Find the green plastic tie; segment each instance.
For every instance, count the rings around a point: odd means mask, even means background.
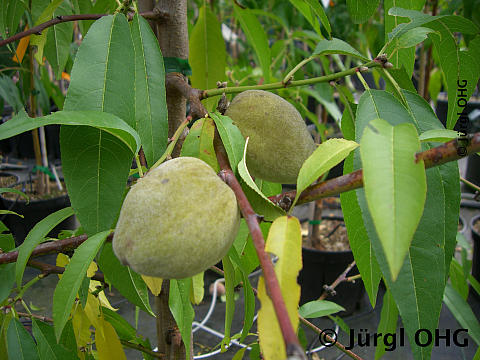
[[[308,223],[312,225],[318,225],[322,223],[322,220],[309,220]]]
[[[163,60],[164,60],[165,72],[167,73],[176,72],[181,73],[186,76],[191,76],[192,74],[192,70],[188,61],[188,59],[183,59],[175,57],[164,57]]]
[[[32,173],[36,173],[38,171],[42,172],[48,175],[49,175],[50,180],[55,180],[55,177],[48,167],[42,166],[37,166],[37,165],[33,167],[32,172]]]

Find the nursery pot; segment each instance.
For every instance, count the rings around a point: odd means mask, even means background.
[[[472,275],[476,280],[480,281],[480,225],[477,225],[477,230],[474,226],[477,221],[480,223],[480,214],[472,218],[470,225],[471,233],[473,242],[473,246],[472,269]]]
[[[36,223],[43,219],[47,216],[70,205],[70,201],[67,194],[52,198],[37,200],[31,200],[28,202],[23,198],[19,196],[14,199],[8,199],[3,196],[1,198],[3,208],[17,213],[23,215],[23,218],[15,215],[8,215],[0,216],[0,220],[4,222],[14,236],[17,247],[23,242],[30,230],[34,227]],[[72,230],[76,228],[76,221],[75,216],[71,216],[52,229],[48,236],[56,237],[60,231],[68,229]]]
[[[335,252],[331,251],[325,251],[303,247],[302,254],[303,267],[298,277],[298,282],[301,287],[301,292],[300,305],[318,299],[324,291],[323,286],[332,284],[354,259],[352,250]],[[345,311],[340,313],[342,317],[350,314],[356,310],[359,306],[364,293],[364,285],[360,278],[353,282],[341,282],[335,289],[336,295],[327,297],[326,300],[334,302],[345,308]],[[333,217],[322,217],[323,220],[336,220],[343,221],[343,217],[339,216]],[[356,265],[346,276],[352,276],[359,273]]]

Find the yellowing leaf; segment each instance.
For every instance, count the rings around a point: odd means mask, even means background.
[[[98,269],[98,268],[97,264],[93,261],[92,262],[87,270],[87,277],[91,278],[95,274]]]
[[[107,298],[104,291],[102,291],[98,293],[97,297],[100,302],[101,306],[108,308],[113,311],[117,311],[117,309],[113,308]],[[89,288],[90,292],[91,292],[95,291],[98,287],[103,285],[98,281],[94,280],[90,280],[89,284]]]
[[[162,278],[141,275],[142,278],[145,282],[152,293],[153,295],[157,296],[160,294],[163,280]]]
[[[60,253],[57,255],[56,262],[56,266],[63,267],[65,268],[68,264],[70,260],[68,256],[64,254]],[[58,274],[58,277],[61,278],[62,276],[62,274]]]
[[[84,310],[86,315],[91,323],[97,329],[100,325],[101,327],[100,320],[102,316],[102,315],[100,311],[100,303],[98,299],[96,297],[89,293],[87,298],[87,302]]]
[[[25,54],[26,50],[28,47],[30,40],[30,36],[28,36],[21,39],[17,48],[15,54],[12,59],[13,61],[17,63],[21,63]],[[26,25],[24,30],[28,30],[28,25]]]
[[[265,250],[278,256],[278,260],[275,266],[275,272],[278,279],[290,320],[295,330],[298,328],[298,304],[300,297],[300,288],[297,282],[297,276],[302,266],[301,255],[301,246],[302,242],[300,224],[297,218],[284,216],[276,219],[271,226],[268,237]],[[258,316],[258,327],[260,348],[265,360],[274,360],[286,358],[285,346],[280,329],[272,303],[267,294],[263,277],[260,277],[258,285],[258,297],[261,303],[261,307]]]
[[[64,72],[61,73],[61,78],[64,80],[70,81],[70,75],[68,73]]]
[[[126,359],[125,352],[124,354],[123,348],[116,332],[112,325],[102,317],[99,320],[98,325],[100,325],[96,328],[95,337],[95,341],[99,360],[111,360],[109,359],[121,360]]]
[[[91,342],[91,334],[90,329],[91,323],[79,301],[75,307],[75,309],[73,313],[72,322],[77,348],[85,347],[89,343]]]
[[[204,295],[204,272],[200,272],[202,273],[197,274],[192,277],[192,286],[191,290],[190,299],[192,303],[197,305],[200,304],[203,299]]]

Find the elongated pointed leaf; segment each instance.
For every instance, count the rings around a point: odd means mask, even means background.
[[[66,268],[55,290],[53,298],[53,316],[55,327],[55,333],[57,340],[60,338],[64,327],[70,315],[75,298],[85,275],[88,267],[102,245],[106,238],[112,232],[108,230],[91,236],[75,250],[74,254]]]
[[[147,286],[140,275],[136,273],[128,267],[121,264],[120,262],[113,252],[112,245],[111,243],[106,243],[103,248],[98,258],[98,264],[100,268],[105,275],[106,279],[128,300],[135,305],[152,316],[155,316],[149,304],[148,291]]]
[[[242,159],[238,165],[238,172],[242,179],[245,186],[243,188],[252,206],[257,213],[262,215],[268,220],[273,220],[276,218],[285,214],[284,210],[277,206],[262,193],[258,188],[251,176],[246,165],[246,152],[248,144],[248,138],[247,138]]]
[[[242,9],[238,6],[234,5],[234,11],[235,17],[240,23],[242,29],[247,39],[249,44],[253,47],[262,70],[265,83],[270,83],[270,50],[268,42],[268,39],[263,27],[255,16],[251,13],[249,9]]]
[[[329,36],[330,36],[331,32],[331,26],[329,21],[322,4],[321,2],[314,0],[305,0],[311,8],[314,14],[319,17],[320,20],[322,24],[326,30]]]
[[[348,140],[334,138],[336,139],[330,139],[325,142],[320,144],[310,156],[306,159],[301,168],[297,180],[297,191],[295,199],[292,205],[292,209],[296,203],[301,193],[310,185],[314,182],[324,173],[332,168],[346,158],[350,152],[359,146],[356,142]]]
[[[347,0],[347,8],[350,15],[354,23],[360,24],[366,22],[373,14],[377,8],[379,4],[379,0]]]
[[[379,325],[378,323],[377,333],[381,333],[384,334],[389,333],[393,334],[396,332],[398,320],[398,310],[392,295],[388,289],[383,297],[383,301]],[[380,343],[375,352],[375,360],[380,359],[388,348],[386,347],[385,343]]]
[[[36,345],[32,337],[20,322],[17,318],[13,318],[10,322],[7,330],[6,335],[8,354],[8,359],[17,360],[38,360],[39,358]]]
[[[191,83],[194,88],[205,89],[215,88],[217,81],[226,81],[225,69],[226,65],[226,49],[221,30],[221,25],[218,21],[216,15],[211,11],[209,6],[203,5],[199,11],[199,16],[195,25],[193,28],[189,37],[189,57],[192,70]],[[208,110],[213,110],[219,98],[210,98],[203,101]]]
[[[126,182],[131,164],[132,154],[120,141],[104,131],[85,127],[63,127],[61,129],[61,148],[63,172],[73,207],[82,226],[89,235],[108,229],[113,225],[121,205]],[[64,106],[64,110],[84,110],[89,109],[107,112],[116,115],[132,127],[135,127],[135,73],[133,44],[128,23],[123,13],[104,17],[94,23],[84,39],[78,51],[72,71],[70,84]]]
[[[45,323],[38,320],[32,319],[32,326],[33,334],[37,343],[37,346],[40,360],[73,360],[78,358],[76,354],[69,349],[67,349],[62,345],[57,343],[53,327]]]
[[[235,310],[235,298],[234,300],[235,292],[235,270],[231,261],[227,254],[222,260],[223,267],[224,271],[225,283],[226,307],[225,312],[225,330],[224,337],[221,343],[222,351],[226,351],[225,347],[229,345],[231,338],[231,328]]]
[[[195,315],[190,300],[191,278],[181,280],[171,279],[170,282],[169,307],[180,331],[186,349],[187,359],[189,358],[191,342],[190,343],[191,335],[192,323]]]
[[[368,58],[363,55],[354,48],[349,44],[340,39],[334,38],[330,40],[323,39],[319,42],[314,50],[313,55],[318,55],[339,54],[350,55],[360,59],[364,61],[368,61]]]
[[[423,141],[442,142],[446,142],[459,137],[462,135],[459,132],[451,130],[443,129],[436,129],[434,130],[429,130],[425,132],[422,133],[419,137],[420,140]]]
[[[236,173],[239,162],[243,159],[243,153],[245,145],[245,139],[236,125],[234,125],[232,119],[227,116],[221,115],[218,113],[210,113],[210,115],[214,121],[220,135],[223,144],[227,153],[230,164],[232,170]]]
[[[420,150],[420,144],[415,127],[411,124],[400,124],[394,127],[381,119],[375,119],[368,124],[363,134],[360,150],[363,167],[363,180],[367,201],[377,232],[382,243],[391,272],[393,280],[396,279],[402,266],[410,244],[423,212],[426,193],[426,180],[423,160],[417,163],[413,161],[415,153]]]
[[[284,216],[275,220],[270,229],[265,250],[278,256],[278,260],[275,266],[275,271],[290,320],[295,331],[298,326],[298,304],[300,297],[300,288],[297,282],[297,276],[302,266],[301,257],[301,248],[302,242],[301,237],[300,224],[297,218]],[[258,314],[258,327],[260,347],[265,360],[286,359],[285,346],[272,303],[267,294],[264,279],[260,277],[258,285],[258,297],[261,303],[261,307]]]
[[[404,9],[415,10],[421,10],[424,6],[425,0],[384,0],[384,6],[385,41],[389,41],[388,34],[396,27],[402,23],[408,22],[408,19],[402,17],[390,15],[389,10],[396,6]],[[404,68],[409,78],[411,77],[413,70],[415,58],[415,48],[400,48],[398,38],[391,41],[385,52],[390,55],[389,60],[394,66],[396,68]]]
[[[45,54],[46,58],[53,69],[57,80],[61,79],[61,74],[64,69],[68,59],[70,51],[70,45],[72,41],[73,33],[73,22],[67,22],[58,24],[50,28],[48,34],[45,46]],[[54,11],[53,16],[71,15],[73,13],[71,7],[68,3],[64,2]]]
[[[16,264],[16,277],[17,285],[20,287],[27,262],[33,250],[55,226],[74,214],[72,207],[68,207],[60,210],[49,215],[36,224],[28,234],[24,241],[18,249],[18,256]]]
[[[80,125],[98,128],[114,136],[128,147],[132,155],[137,152],[140,146],[140,139],[136,131],[129,126],[123,121],[114,115],[97,111],[66,111],[56,112],[46,116],[34,118],[29,118],[23,110],[19,114],[7,122],[0,125],[0,140],[8,138],[37,128],[43,126],[56,124],[73,126]]]
[[[6,38],[14,35],[17,31],[21,18],[24,13],[26,9],[26,4],[24,0],[0,0],[0,34],[2,38]]]
[[[378,263],[376,259],[372,243],[370,240],[362,218],[362,212],[358,202],[357,197],[354,191],[351,191],[340,194],[341,204],[344,220],[346,225],[349,242],[357,266],[359,270],[372,307],[375,306],[380,280],[382,274]],[[344,165],[344,175],[353,171],[353,153],[346,158]]]
[[[342,306],[336,304],[330,301],[324,300],[316,300],[318,301],[313,301],[306,303],[299,308],[299,315],[305,318],[316,318],[333,314],[345,310]]]
[[[478,346],[480,344],[480,324],[477,319],[475,315],[472,311],[470,306],[456,291],[450,284],[447,284],[445,288],[445,292],[443,300],[452,313],[459,323],[462,328],[468,329],[468,333]]]
[[[309,2],[302,0],[290,0],[290,2],[305,18],[315,31],[317,34],[321,35],[320,24],[315,13],[310,5],[310,2]]]
[[[204,161],[213,168],[215,172],[219,172],[219,167],[214,148],[213,142],[215,131],[214,121],[210,118],[203,118],[196,121],[192,126],[182,146],[181,156],[187,156],[199,158]]]
[[[37,34],[31,35],[30,44],[37,47],[37,51],[34,56],[38,63],[43,64],[43,55],[44,49],[47,39],[47,33],[51,30],[48,28],[38,35]],[[33,26],[41,25],[40,24],[52,19],[53,15],[55,11],[60,5],[64,0],[53,0],[43,11]]]
[[[386,282],[397,304],[405,328],[411,344],[415,344],[415,332],[422,327],[434,332],[438,324],[445,281],[453,251],[452,241],[457,233],[459,201],[458,167],[454,162],[427,170],[427,197],[424,213],[414,237],[404,264],[396,282],[392,281],[385,256],[369,212],[363,189],[356,190],[356,195],[364,225],[371,243],[375,251],[375,256],[385,277]],[[442,128],[442,126],[427,103],[416,94],[403,91],[408,110],[389,93],[368,90],[360,99],[357,111],[357,137],[359,137],[358,128],[363,128],[369,120],[381,117],[387,119],[392,126],[407,121],[416,124],[419,132]],[[423,347],[413,346],[414,359],[430,359],[431,347]],[[360,158],[355,156],[355,169],[361,169]],[[428,144],[422,144],[422,151],[428,148]],[[436,271],[430,271],[434,267]]]
[[[135,54],[135,114],[136,128],[142,140],[143,149],[148,165],[153,165],[161,156],[165,150],[167,145],[168,131],[168,126],[165,83],[165,74],[163,58],[158,41],[153,33],[149,24],[144,18],[136,14],[130,24]]]
[[[13,107],[14,112],[18,112],[23,110],[23,104],[20,93],[17,87],[12,79],[8,76],[0,75],[0,97],[6,102]]]
[[[102,325],[96,328],[95,337],[95,342],[97,350],[98,358],[100,360],[116,359],[121,360],[126,360],[126,356],[123,350],[123,348],[118,336],[113,326],[101,316],[99,323]]]

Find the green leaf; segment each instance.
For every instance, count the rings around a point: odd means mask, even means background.
[[[477,319],[470,306],[456,291],[450,284],[446,284],[443,300],[456,319],[459,323],[461,327],[468,330],[468,335],[474,340],[477,345],[480,345],[480,324]]]
[[[246,152],[248,144],[248,138],[246,139],[243,157],[238,166],[238,172],[241,177],[246,187],[243,187],[245,192],[247,186],[250,191],[247,190],[246,194],[249,200],[251,200],[251,204],[255,211],[259,214],[263,215],[267,221],[273,220],[276,218],[285,214],[284,210],[277,206],[270,200],[260,191],[255,183],[251,177],[248,171],[246,164]]]
[[[0,97],[7,103],[13,107],[14,112],[18,112],[23,110],[23,104],[20,93],[18,88],[10,77],[2,75],[0,75]]]
[[[206,89],[216,88],[217,81],[226,81],[226,76],[225,72],[226,64],[226,56],[227,58],[225,43],[221,30],[221,25],[216,16],[205,3],[199,10],[199,15],[197,21],[190,34],[189,39],[189,60],[192,70],[191,83],[193,88]],[[217,98],[209,98],[203,101],[208,111],[215,109]]]
[[[53,299],[53,317],[55,325],[55,333],[57,340],[60,339],[63,329],[70,315],[75,298],[88,268],[90,264],[108,235],[111,233],[111,230],[107,230],[89,237],[89,238],[76,249],[74,254],[69,263],[66,267],[64,272],[55,289]]]
[[[47,39],[47,33],[51,29],[47,28],[39,35],[31,35],[30,41],[30,45],[37,46],[37,51],[34,56],[39,64],[43,64],[43,53],[44,49]],[[60,5],[64,0],[53,0],[43,11],[33,26],[37,26],[52,19],[53,15],[55,11]]]
[[[235,17],[240,23],[242,29],[250,45],[252,45],[254,49],[263,72],[264,82],[269,84],[270,80],[270,50],[268,42],[268,39],[263,27],[255,16],[251,13],[249,9],[241,9],[239,6],[235,5],[234,10]]]
[[[48,35],[45,46],[45,55],[47,60],[53,69],[57,80],[61,79],[61,74],[64,69],[70,54],[70,45],[72,41],[73,33],[73,22],[67,22],[55,25],[48,30]],[[54,11],[53,16],[71,15],[72,11],[71,6],[66,2],[64,2]]]
[[[62,345],[57,343],[53,327],[45,323],[38,320],[32,319],[32,328],[33,334],[37,343],[38,352],[40,360],[49,360],[78,359],[77,355],[70,350],[72,349],[67,349]]]
[[[154,314],[149,303],[148,292],[147,286],[139,274],[138,274],[126,266],[122,265],[115,255],[113,251],[111,242],[104,244],[98,258],[98,264],[105,276],[108,282],[112,284],[121,294],[133,304],[152,316],[154,316]]]
[[[61,222],[74,214],[72,207],[67,207],[49,215],[37,223],[35,225],[30,231],[22,244],[18,247],[18,257],[16,263],[16,280],[19,287],[21,286],[24,271],[28,260],[35,247],[42,242],[49,232],[57,225],[61,223]]]
[[[374,250],[362,219],[362,213],[356,195],[354,191],[340,193],[341,205],[348,236],[350,247],[354,256],[355,261],[360,273],[372,307],[375,306],[378,291],[378,287],[381,277],[381,271],[375,256]],[[353,153],[346,158],[344,165],[344,175],[353,171]]]
[[[0,140],[2,140],[42,126],[57,124],[71,126],[75,128],[80,125],[97,128],[109,133],[127,146],[131,155],[138,152],[141,143],[137,132],[115,115],[98,111],[59,111],[43,117],[31,118],[22,110],[18,115],[6,122],[0,125]]]
[[[290,0],[290,2],[305,18],[315,31],[318,35],[323,36],[320,29],[320,25],[318,20],[316,14],[311,6],[314,2],[313,1],[295,0]],[[318,1],[317,3],[318,5],[317,9],[322,7]]]
[[[226,255],[222,260],[223,267],[224,271],[226,296],[225,323],[225,328],[224,337],[221,343],[222,352],[226,350],[226,346],[228,346],[230,342],[231,338],[231,327],[234,315],[235,309],[235,293],[234,289],[235,285],[235,273],[233,265],[228,255]]]
[[[12,290],[13,285],[15,280],[15,263],[11,263],[5,264],[0,265],[0,304],[8,297]]]
[[[209,114],[215,122],[217,128],[221,139],[227,153],[228,158],[230,163],[231,168],[236,174],[238,165],[243,157],[243,152],[245,145],[245,140],[243,136],[237,126],[233,123],[232,119],[227,116],[221,115],[217,113],[211,113]]]
[[[408,22],[408,19],[402,18],[397,16],[389,15],[389,11],[392,7],[397,6],[405,9],[418,10],[423,9],[426,0],[384,0],[384,13],[385,35],[385,42],[389,41],[388,34],[401,23]],[[396,68],[404,68],[407,74],[408,78],[411,78],[414,66],[415,56],[415,48],[400,48],[398,45],[398,39],[393,39],[387,47],[385,52],[390,55],[389,60],[394,66]]]
[[[342,311],[346,311],[343,307],[333,302],[325,300],[317,300],[315,301],[311,301],[302,305],[299,309],[299,315],[305,318],[316,318],[333,314]]]
[[[419,28],[412,29],[408,31],[402,35],[398,38],[398,42],[397,44],[399,48],[409,48],[417,45],[422,42],[427,38],[430,33],[434,32],[434,30],[428,28],[422,27],[417,27]]]
[[[136,128],[142,141],[142,145],[148,165],[152,166],[162,155],[167,147],[168,127],[165,82],[165,74],[163,58],[158,41],[153,33],[149,24],[144,18],[136,14],[130,23],[130,27],[132,35],[135,54],[135,112]]]
[[[331,26],[329,21],[322,4],[318,1],[314,0],[305,0],[311,8],[314,14],[319,17],[320,20],[322,24],[326,30],[329,36],[331,36]],[[321,35],[321,33],[318,34]]]
[[[212,167],[217,174],[219,170],[219,167],[216,156],[213,143],[215,131],[214,121],[210,118],[203,118],[196,121],[192,126],[182,146],[181,156],[189,156],[198,158],[202,160]]]
[[[26,9],[26,5],[24,0],[2,0],[0,6],[0,36],[5,39],[6,38],[14,35],[17,31],[21,18],[24,13]]]
[[[433,129],[422,133],[419,137],[420,142],[421,141],[442,142],[447,142],[453,139],[455,139],[461,136],[459,132],[451,130],[443,129]]]
[[[172,279],[170,281],[169,307],[180,331],[186,350],[186,360],[190,359],[190,348],[192,345],[190,341],[191,337],[192,324],[194,317],[194,311],[190,301],[191,278],[181,279],[182,280]]]
[[[243,327],[242,332],[240,338],[241,343],[248,335],[251,328],[253,324],[255,312],[255,296],[248,276],[251,271],[246,257],[244,256],[241,257],[239,256],[235,246],[232,246],[229,251],[228,255],[232,262],[236,266],[240,269],[243,284],[244,298],[244,314]]]
[[[404,264],[396,282],[392,281],[386,259],[367,206],[363,188],[355,191],[366,231],[375,252],[375,256],[385,277],[386,282],[394,297],[411,344],[415,344],[415,332],[420,328],[429,329],[433,333],[438,324],[443,294],[443,289],[454,249],[458,223],[459,199],[458,165],[452,162],[427,170],[427,197],[424,213],[414,237]],[[357,127],[363,128],[367,122],[378,117],[387,118],[392,126],[407,121],[415,124],[420,132],[442,127],[429,105],[419,96],[404,90],[403,94],[406,100],[407,109],[394,97],[389,93],[367,90],[360,100],[357,112]],[[414,359],[430,358],[431,347],[423,347],[413,346]],[[355,169],[361,168],[360,158],[355,156]],[[429,145],[423,144],[421,149],[427,149]],[[360,136],[357,129],[356,137]]]
[[[363,55],[350,45],[341,39],[333,38],[329,40],[324,39],[319,42],[316,47],[312,55],[319,55],[338,54],[349,55],[360,59],[363,61],[368,61],[369,59]]]
[[[76,14],[89,14],[93,13],[92,9],[93,7],[91,0],[74,0],[72,1],[75,13]],[[77,22],[79,23],[80,30],[83,36],[85,36],[85,35],[93,22],[94,21],[87,21],[83,20],[85,21],[81,21]],[[96,2],[99,3],[99,1]]]
[[[204,297],[204,275],[205,277],[204,271],[193,276],[192,277],[192,289],[190,296],[191,302],[196,305],[199,305],[202,301]]]
[[[325,83],[320,83],[315,85],[313,89],[309,88],[299,90],[303,93],[313,97],[316,100],[325,107],[326,111],[331,115],[333,119],[337,122],[341,119],[342,115],[337,105],[333,96],[333,92],[332,88],[329,84]]]
[[[379,4],[379,0],[347,0],[347,8],[351,18],[354,23],[359,24],[366,22],[373,14],[377,9]]]
[[[305,189],[319,178],[323,174],[338,164],[347,157],[349,153],[359,146],[356,142],[348,140],[333,138],[321,143],[310,156],[306,159],[301,168],[298,175],[296,196],[291,208],[294,207],[300,195]]]
[[[464,300],[467,300],[468,295],[469,291],[468,282],[467,284],[468,273],[464,272],[463,268],[455,258],[453,258],[450,264],[449,278],[452,286]]]
[[[384,293],[382,308],[380,317],[380,321],[377,328],[377,333],[380,334],[380,333],[385,334],[387,333],[394,334],[396,333],[398,318],[398,310],[391,292],[388,290]],[[385,344],[381,342],[379,346],[375,349],[375,360],[380,359],[386,351],[388,349]]]
[[[7,338],[8,360],[38,360],[39,357],[35,343],[32,337],[28,332],[23,326],[17,318],[13,318],[9,323],[6,336]]]
[[[82,226],[89,235],[111,228],[120,209],[132,159],[132,152],[122,143],[105,131],[84,127],[62,127],[60,140],[63,172],[73,207]],[[64,106],[64,110],[84,110],[89,109],[107,112],[116,115],[132,127],[135,127],[135,72],[133,43],[128,23],[123,13],[104,17],[94,23],[85,37],[77,53],[72,71],[70,84]]]
[[[415,127],[411,124],[400,124],[393,127],[382,119],[375,119],[370,122],[364,132],[361,143],[360,150],[363,167],[363,180],[367,203],[375,225],[376,230],[384,249],[393,280],[395,281],[402,266],[410,244],[423,212],[426,194],[426,177],[423,161],[415,163],[413,159],[416,152],[420,149],[420,145]]]

